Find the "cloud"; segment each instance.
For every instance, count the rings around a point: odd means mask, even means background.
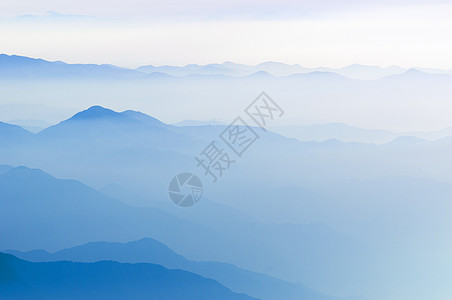
[[[24,22],[18,21],[2,22],[0,29],[3,43],[1,52],[41,58],[49,60],[62,60],[73,63],[110,63],[122,66],[135,67],[145,64],[160,64],[183,65],[193,63],[203,64],[232,60],[240,63],[255,64],[265,61],[280,61],[292,64],[297,63],[309,67],[325,66],[340,67],[355,63],[384,66],[393,65],[442,68],[452,69],[451,53],[452,43],[448,38],[452,29],[452,5],[405,6],[357,11],[299,15],[295,9],[292,13],[282,13],[282,9],[270,10],[270,2],[263,0],[262,13],[244,14],[252,8],[249,2],[238,10],[236,0],[231,0],[228,10],[217,12],[218,18],[194,20],[187,17],[152,17],[142,19],[110,18],[95,14],[91,6],[89,14],[67,14],[68,9],[56,10],[60,13],[33,14],[30,20],[50,20],[41,22]],[[185,12],[186,5],[172,12],[173,16],[187,14],[198,9],[205,12],[214,7],[210,4],[200,5]],[[156,11],[165,11],[171,5],[163,1],[159,7],[153,0]],[[136,10],[140,0],[131,0],[130,10]],[[150,8],[147,2],[143,4],[143,13]],[[244,18],[227,17],[243,13]],[[118,1],[112,0],[112,6],[118,5]],[[52,20],[62,20],[57,26]],[[101,0],[92,0],[97,6]],[[111,7],[105,7],[105,11],[110,11]],[[352,0],[346,0],[350,7]]]
[[[273,18],[278,19],[289,16],[291,18],[296,17],[301,18],[312,14],[337,13],[360,10],[370,10],[388,7],[423,5],[430,5],[447,4],[449,0],[382,0],[378,1],[364,0],[302,0],[298,1],[288,0],[215,0],[174,0],[170,1],[158,0],[91,0],[88,5],[81,5],[80,1],[70,0],[63,1],[55,0],[43,0],[38,2],[30,0],[18,0],[0,3],[0,11],[2,15],[18,15],[22,17],[51,18],[78,18],[90,15],[105,18],[157,18],[192,19],[196,20],[205,19],[229,19],[244,18],[255,19],[263,16],[267,19]],[[43,10],[62,12],[67,14],[63,15],[55,13],[40,15]]]
[[[34,21],[57,22],[71,22],[76,21],[89,20],[94,19],[94,17],[86,15],[65,14],[61,14],[53,11],[47,11],[46,13],[42,14],[32,14],[20,15],[13,18],[14,21]]]

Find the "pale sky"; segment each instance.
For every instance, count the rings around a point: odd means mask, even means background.
[[[232,61],[239,63],[254,64],[266,61],[278,61],[312,67],[322,66],[340,67],[355,63],[384,66],[397,65],[404,67],[428,67],[452,69],[452,17],[452,5],[444,1],[388,1],[359,1],[355,0],[337,1],[327,0],[313,1],[255,1],[158,0],[145,1],[141,0],[119,0],[65,1],[47,0],[41,1],[17,0],[0,2],[0,52],[74,63],[108,63],[126,67],[135,67],[148,64],[159,65],[167,64],[182,65],[193,63],[205,64]]]

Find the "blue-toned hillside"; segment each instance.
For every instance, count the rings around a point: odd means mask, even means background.
[[[36,299],[56,300],[95,299],[128,299],[132,300],[147,299],[172,300],[176,299],[197,300],[249,300],[256,299],[245,295],[234,293],[217,282],[186,271],[176,270],[170,270],[158,265],[150,264],[122,264],[110,261],[94,263],[54,262],[48,263],[32,263],[21,260],[11,255],[0,253],[0,297],[11,300]]]

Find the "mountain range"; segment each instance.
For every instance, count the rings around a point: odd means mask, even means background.
[[[342,123],[328,123],[324,124],[281,126],[274,126],[270,128],[270,130],[290,138],[295,138],[301,141],[316,141],[320,142],[330,140],[336,140],[341,142],[350,143],[352,142],[361,143],[386,144],[403,137],[409,137],[420,140],[427,140],[432,141],[444,139],[452,136],[452,128],[450,127],[432,131],[392,132],[394,131],[385,130],[365,129]]]
[[[72,180],[59,180],[39,170],[33,170],[23,167],[15,168],[4,166],[0,175],[0,190],[2,194],[0,201],[0,233],[2,237],[0,247],[12,249],[58,249],[97,240],[124,241],[146,237],[152,237],[193,258],[231,262],[258,270],[256,262],[266,258],[290,265],[291,258],[275,256],[278,248],[278,244],[267,244],[267,238],[279,239],[282,244],[292,242],[293,236],[297,236],[297,242],[288,253],[292,256],[292,250],[304,254],[298,263],[305,261],[305,268],[312,268],[327,255],[330,263],[337,256],[345,258],[345,253],[357,252],[360,248],[351,241],[323,225],[267,224],[258,222],[243,216],[227,206],[213,203],[205,199],[198,210],[184,215],[180,210],[177,215],[159,208],[129,206]],[[289,284],[266,277],[262,277],[258,281],[264,281],[270,287],[292,296],[307,293],[317,294],[301,286]],[[178,267],[196,270],[197,265],[179,263]],[[249,282],[254,282],[259,276],[248,273]],[[167,267],[175,267],[174,263],[183,262],[180,258]],[[250,284],[245,285],[251,288],[256,285]],[[352,260],[358,259],[358,252]],[[221,273],[219,268],[216,272],[217,276]],[[197,215],[205,215],[200,220]],[[113,259],[105,255],[103,259]],[[234,274],[233,278],[243,278]],[[76,259],[81,256],[75,256],[70,259]],[[307,249],[305,243],[311,244]],[[208,240],[208,245],[202,242]],[[287,285],[286,292],[282,290]]]
[[[215,185],[196,166],[194,158],[225,129],[226,125],[176,127],[135,111],[118,112],[95,105],[37,134],[32,134],[18,127],[5,125],[0,135],[0,174],[0,249],[14,249],[22,251],[41,249],[52,252],[94,241],[121,242],[150,238],[160,241],[190,261],[212,261],[230,263],[240,268],[282,279],[286,282],[300,282],[313,289],[341,297],[364,294],[381,299],[395,286],[400,293],[412,295],[420,289],[411,287],[410,282],[419,281],[430,287],[441,278],[427,275],[434,269],[445,270],[451,222],[447,214],[450,209],[450,175],[452,142],[450,138],[432,141],[405,136],[381,145],[329,140],[321,142],[302,142],[256,128],[262,137],[224,175]],[[196,206],[182,210],[169,202],[167,192],[168,182],[177,174],[186,171],[196,172],[203,181],[205,195]],[[428,262],[425,272],[415,272],[415,267]],[[432,260],[428,254],[439,249],[445,250]],[[17,139],[6,140],[7,132],[11,136],[23,136]]]
[[[47,78],[90,78],[123,79],[143,78],[156,79],[167,79],[173,77],[179,77],[199,75],[210,76],[216,76],[220,75],[233,77],[240,76],[270,76],[282,77],[303,74],[331,73],[355,79],[373,80],[406,72],[410,74],[411,70],[395,66],[386,67],[370,66],[355,64],[341,68],[328,68],[324,67],[314,68],[307,68],[296,64],[292,65],[276,62],[267,62],[252,66],[230,62],[225,62],[221,64],[211,64],[205,65],[191,64],[184,66],[158,66],[148,65],[139,67],[135,69],[129,69],[106,64],[102,65],[88,64],[69,64],[59,61],[52,62],[41,59],[36,59],[23,56],[0,54],[0,78],[28,78],[32,79]],[[418,72],[429,74],[452,74],[451,70],[417,68]]]
[[[274,126],[270,127],[271,131],[282,135],[289,138],[295,138],[301,141],[315,141],[320,142],[330,140],[336,140],[347,143],[352,142],[382,144],[388,143],[400,137],[408,136],[431,141],[443,139],[447,137],[452,137],[452,127],[445,128],[440,130],[430,131],[396,132],[385,130],[365,129],[342,123],[326,123],[324,124],[302,125]],[[28,120],[11,120],[5,123],[0,122],[5,133],[4,138],[7,139],[6,133],[8,130],[10,136],[16,138],[30,136],[30,134],[21,130],[16,127],[16,132],[22,131],[17,135],[12,133],[11,128],[7,130],[8,126],[19,126],[28,131],[35,133],[42,131],[53,125],[41,120]],[[208,121],[185,120],[171,125],[179,127],[186,127],[188,132],[188,127],[199,126],[223,126],[228,124],[224,122],[214,120]],[[145,114],[133,111],[125,111],[121,115],[134,117],[138,120],[146,121],[150,125],[159,125],[163,127],[167,125],[160,121]],[[99,106],[91,108],[92,110],[99,109]],[[173,130],[177,131],[173,126]]]
[[[41,59],[37,59],[21,56],[0,54],[0,78],[6,79],[23,78],[33,79],[40,78],[58,78],[62,76],[65,78],[77,78],[81,77],[98,78],[137,78],[143,75],[142,73],[136,71],[109,65],[79,64],[69,64],[59,61],[51,62]]]
[[[0,253],[0,297],[6,299],[89,299],[181,299],[201,299],[248,300],[257,299],[241,294],[236,294],[214,281],[189,272],[178,270],[170,270],[156,264],[122,264],[110,261],[105,261],[88,264],[84,263],[61,262],[32,263],[17,258],[11,255]]]
[[[129,69],[125,70],[107,65],[74,65],[5,55],[0,59],[5,66],[0,65],[0,87],[3,99],[0,103],[0,120],[4,122],[15,120],[38,119],[53,124],[95,104],[120,111],[128,109],[138,110],[154,116],[170,124],[183,120],[233,120],[241,109],[247,106],[263,89],[283,107],[287,107],[285,117],[276,121],[272,126],[283,125],[345,123],[362,128],[381,128],[395,132],[430,131],[451,126],[447,116],[452,113],[447,101],[451,95],[451,76],[446,71],[429,73],[433,70],[405,69],[393,75],[394,67],[387,73],[373,74],[375,68],[364,66],[350,66],[352,72],[362,71],[353,76],[349,72],[322,68],[299,73],[292,73],[294,67],[288,65],[289,71],[285,74],[270,70],[285,68],[284,64],[269,63],[260,65],[241,75],[202,72],[202,67],[188,66],[185,75],[166,74],[167,70],[150,73]],[[227,67],[234,66],[230,62]]]
[[[229,264],[208,261],[200,262],[190,261],[173,251],[165,245],[153,239],[148,238],[137,241],[125,243],[95,242],[50,253],[44,250],[36,250],[28,252],[23,252],[7,250],[5,252],[25,260],[35,262],[67,261],[92,263],[105,260],[123,263],[150,263],[164,266],[169,269],[179,269],[198,274],[204,277],[213,279],[237,293],[243,293],[264,300],[291,299],[332,300],[336,298],[308,289],[300,284],[287,282],[265,275],[256,273],[241,269]]]

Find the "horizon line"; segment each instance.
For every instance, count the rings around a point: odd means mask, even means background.
[[[452,69],[447,68],[418,66],[404,66],[396,64],[385,65],[371,64],[365,64],[357,62],[337,67],[322,65],[313,67],[309,67],[300,63],[290,63],[273,60],[268,60],[255,64],[236,62],[232,60],[228,60],[221,62],[200,63],[172,64],[156,64],[144,63],[137,66],[139,67],[126,67],[110,63],[82,62],[69,62],[59,59],[55,60],[39,57],[34,57],[21,54],[16,54],[0,53],[0,56],[19,57],[45,61],[53,63],[64,63],[70,65],[92,65],[103,66],[107,65],[130,70],[135,70],[141,67],[153,66],[154,67],[178,67],[182,68],[190,66],[200,66],[223,65],[228,63],[250,67],[257,67],[264,64],[274,63],[275,64],[281,64],[286,66],[299,67],[307,69],[322,69],[339,70],[354,66],[371,67],[376,67],[381,69],[398,68],[407,70],[416,69],[433,69],[445,71],[452,71]]]

